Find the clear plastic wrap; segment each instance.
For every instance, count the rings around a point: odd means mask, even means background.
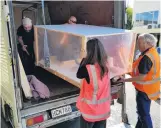
[[[111,78],[118,75],[122,75],[123,74],[131,71],[132,67],[135,45],[136,34],[130,31],[128,31],[121,29],[102,27],[86,25],[47,25],[46,27],[42,26],[35,26],[35,48],[36,64],[45,68],[45,64],[44,61],[46,56],[44,55],[49,55],[50,63],[49,67],[46,68],[47,70],[60,77],[77,86],[78,85],[80,84],[80,80],[76,78],[76,73],[78,69],[79,65],[79,63],[86,53],[86,43],[89,39],[93,38],[97,38],[101,41],[104,46],[105,49],[108,56],[109,63],[110,75]],[[44,43],[45,32],[45,28],[46,28],[47,35],[46,35],[48,40],[47,43]]]

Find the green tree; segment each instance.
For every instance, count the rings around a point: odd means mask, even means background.
[[[133,9],[129,7],[127,7],[126,10],[127,16],[127,20],[126,29],[132,29],[132,21]]]

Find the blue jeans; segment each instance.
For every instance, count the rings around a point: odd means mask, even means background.
[[[148,98],[147,94],[143,93],[145,92],[137,91],[136,100],[137,105],[138,121],[136,125],[136,128],[153,128],[152,122],[151,118],[150,113],[151,100]]]

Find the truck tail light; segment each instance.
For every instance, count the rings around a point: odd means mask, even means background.
[[[43,114],[36,116],[26,119],[26,124],[27,126],[31,126],[36,124],[41,123],[47,120],[48,118],[47,117],[47,113],[46,113],[44,114]]]

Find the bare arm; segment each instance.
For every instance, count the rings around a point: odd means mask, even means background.
[[[122,80],[125,82],[131,82],[142,81],[145,77],[145,75],[141,74],[139,75],[138,76],[126,79]]]
[[[18,36],[18,40],[22,47],[24,46],[24,43],[21,36]]]
[[[30,55],[26,48],[27,48],[27,45],[24,45],[24,43],[21,36],[18,36],[18,40],[22,47],[23,51],[24,51],[29,55]]]

